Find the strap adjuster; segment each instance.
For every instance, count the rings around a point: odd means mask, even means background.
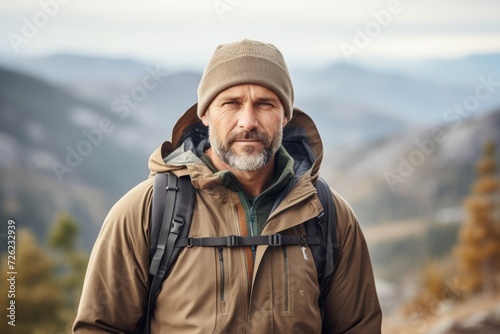
[[[325,224],[326,214],[325,216],[325,211],[323,210],[316,218],[319,224],[322,225],[324,222]]]
[[[269,235],[269,246],[281,246],[282,244],[282,235],[280,234],[275,234],[273,235]]]
[[[227,243],[227,247],[235,247],[240,246],[241,242],[241,236],[231,235],[226,237]]]

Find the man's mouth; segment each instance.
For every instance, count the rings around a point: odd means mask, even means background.
[[[238,139],[234,140],[234,142],[261,142],[261,140],[257,139]]]

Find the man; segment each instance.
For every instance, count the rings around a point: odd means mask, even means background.
[[[179,176],[189,176],[197,192],[189,237],[209,237],[237,235],[305,234],[303,223],[320,215],[323,210],[314,187],[318,174],[323,152],[320,137],[312,121],[305,113],[293,108],[294,93],[287,67],[279,50],[272,45],[250,40],[245,40],[219,46],[205,69],[198,90],[198,103],[184,114],[174,128],[171,142],[166,142],[152,154],[149,165],[152,174],[169,171]],[[350,207],[338,194],[334,193],[337,215],[337,235],[340,246],[335,271],[325,284],[323,304],[320,308],[318,275],[311,250],[300,246],[192,247],[183,249],[159,292],[151,320],[151,333],[380,333],[381,317],[368,251],[356,218]],[[77,317],[74,326],[74,333],[133,333],[146,307],[150,280],[148,272],[150,261],[149,227],[151,207],[152,181],[151,177],[126,194],[111,210],[104,223],[91,255]],[[208,137],[201,131],[192,130],[201,121],[208,129]],[[290,152],[281,144],[286,141],[293,141]],[[285,139],[283,129],[286,125],[287,129]]]

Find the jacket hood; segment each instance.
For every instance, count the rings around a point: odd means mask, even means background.
[[[195,104],[185,112],[177,122],[173,129],[172,133],[171,140],[165,142],[158,148],[153,153],[150,158],[148,166],[152,175],[162,172],[173,171],[185,169],[186,165],[192,163],[202,163],[195,153],[195,149],[200,145],[204,144],[208,138],[208,129],[201,121],[197,115],[197,104]],[[298,108],[294,108],[293,114],[294,116],[285,127],[283,131],[283,140],[282,144],[287,151],[294,160],[294,171],[296,176],[299,177],[310,171],[311,180],[313,184],[316,182],[323,155],[323,145],[317,129],[313,121],[308,115]]]

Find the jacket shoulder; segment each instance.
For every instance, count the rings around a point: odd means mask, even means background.
[[[106,218],[105,222],[111,219],[115,219],[121,217],[144,217],[148,210],[149,211],[152,199],[152,185],[153,179],[150,178],[140,183],[123,195],[111,208]]]
[[[112,207],[106,217],[102,226],[99,237],[104,234],[109,237],[112,236],[124,241],[128,240],[134,244],[146,242],[148,248],[149,246],[149,230],[150,212],[152,197],[152,177],[135,186],[119,199]]]
[[[336,208],[338,217],[343,218],[350,221],[354,221],[357,222],[357,218],[354,211],[350,205],[345,198],[336,191],[332,189],[331,190]]]

